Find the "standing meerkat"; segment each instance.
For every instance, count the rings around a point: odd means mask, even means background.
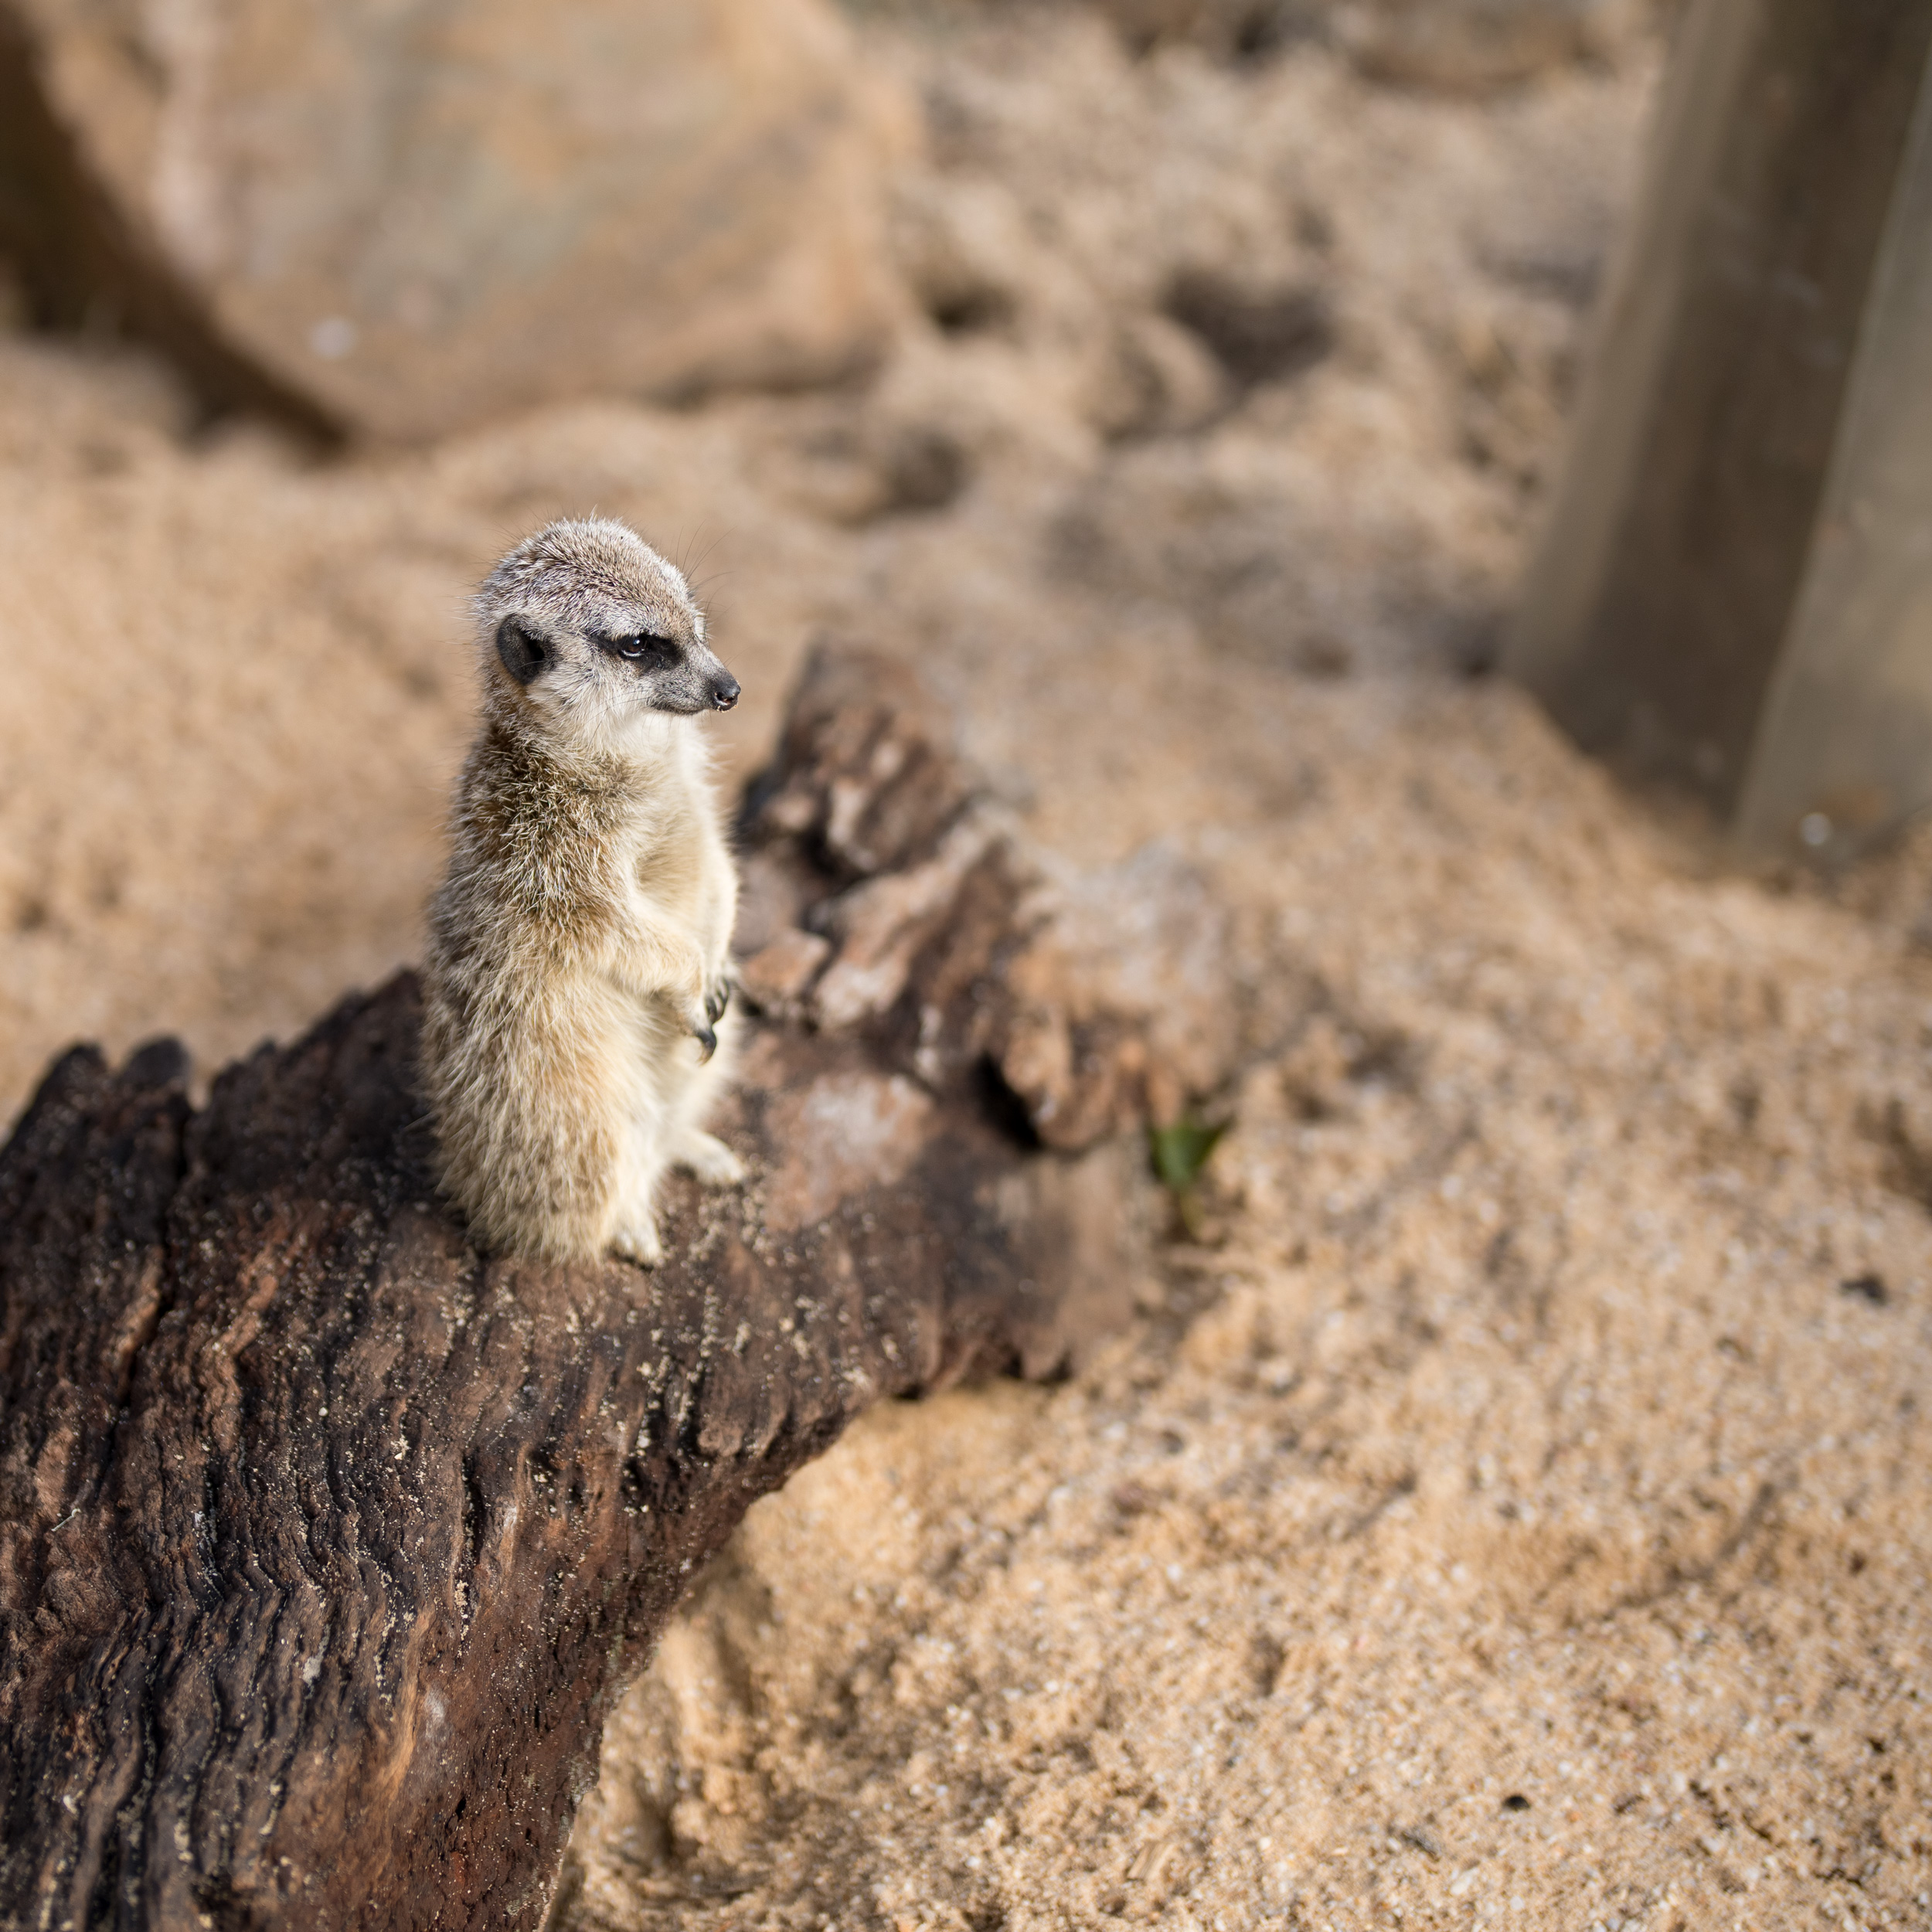
[[[741,1179],[741,1162],[700,1124],[719,1086],[737,881],[696,716],[735,705],[740,687],[705,642],[705,620],[681,573],[620,522],[562,520],[526,539],[495,566],[474,599],[482,699],[481,728],[455,789],[447,875],[431,906],[420,1063],[446,1189],[485,1243],[534,1258],[591,1259],[612,1248],[648,1264],[661,1257],[653,1196],[666,1168],[680,1164],[713,1185]]]

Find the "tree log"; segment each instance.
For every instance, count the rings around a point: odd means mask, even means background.
[[[412,1068],[420,1005],[410,976],[344,1002],[302,1039],[228,1068],[196,1111],[173,1043],[143,1048],[117,1071],[83,1047],[52,1069],[0,1159],[0,1925],[25,1927],[532,1927],[542,1922],[611,1701],[644,1660],[687,1581],[745,1512],[871,1403],[988,1372],[1051,1376],[1121,1317],[1132,1288],[1145,1162],[1126,1124],[1159,1056],[1138,1017],[1086,1004],[1060,1030],[1090,1046],[1053,1090],[1089,1124],[1086,1151],[1044,1146],[999,1066],[1017,1023],[1006,981],[1053,923],[1035,870],[977,800],[928,703],[889,665],[825,654],[805,680],[775,769],[747,804],[747,988],[762,1001],[723,1132],[751,1162],[752,1180],[723,1196],[672,1184],[662,1267],[545,1267],[479,1253],[435,1193]],[[1039,971],[1026,997],[1029,1052],[1056,1020]]]

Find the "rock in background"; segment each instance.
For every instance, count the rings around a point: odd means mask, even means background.
[[[216,401],[281,403],[284,412],[383,439],[426,439],[526,404],[594,393],[677,398],[723,386],[808,385],[860,368],[877,354],[895,308],[881,248],[877,181],[906,122],[889,87],[856,60],[844,22],[818,0],[576,0],[560,9],[493,0],[452,12],[418,1],[289,9],[253,0],[225,9],[147,0],[8,0],[0,9],[0,243],[19,260],[32,307],[46,321],[117,320],[162,342]]]

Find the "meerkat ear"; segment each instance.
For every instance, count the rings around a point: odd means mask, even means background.
[[[514,614],[504,618],[496,632],[496,650],[505,667],[519,684],[527,686],[545,666],[549,655],[547,644],[527,620]]]

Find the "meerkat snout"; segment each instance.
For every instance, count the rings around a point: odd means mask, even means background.
[[[512,549],[485,580],[475,602],[483,717],[456,793],[448,873],[432,909],[420,1064],[447,1192],[486,1242],[550,1259],[589,1259],[612,1247],[648,1263],[658,1257],[653,1196],[665,1169],[682,1165],[714,1185],[740,1178],[737,1157],[702,1127],[729,1058],[730,947],[737,882],[696,716],[734,706],[741,689],[707,644],[705,619],[681,573],[621,523],[595,519],[554,523]]]

